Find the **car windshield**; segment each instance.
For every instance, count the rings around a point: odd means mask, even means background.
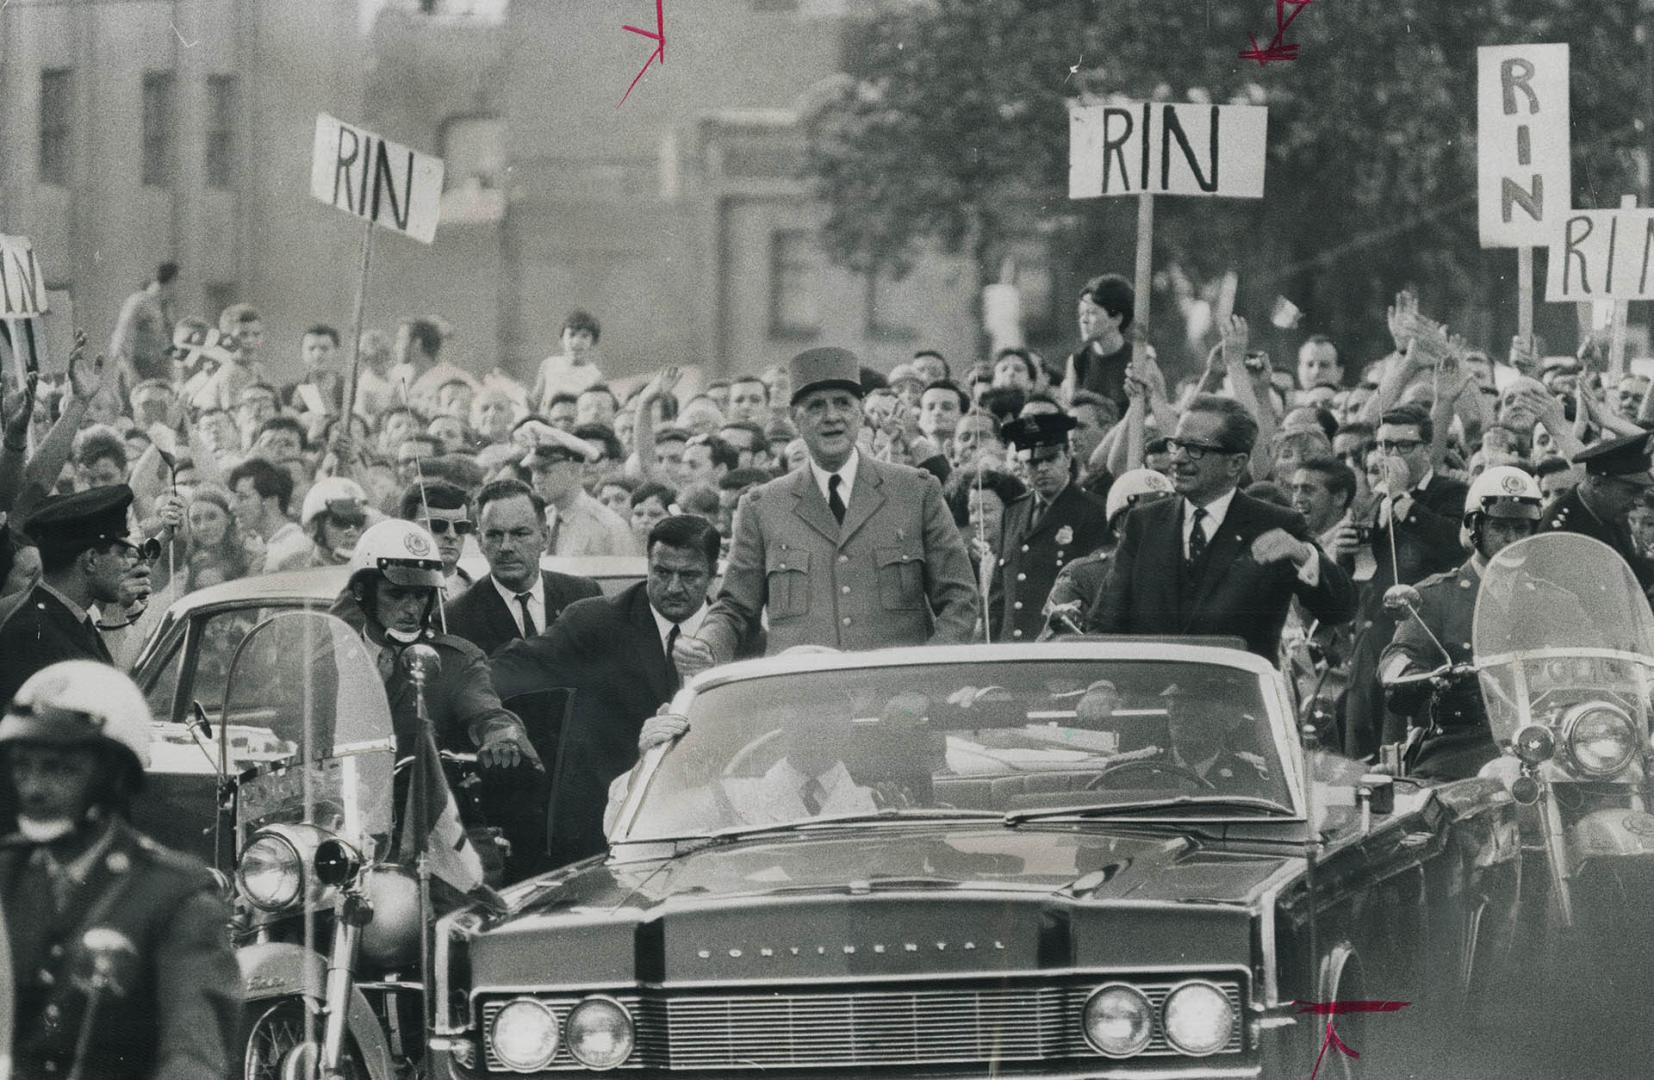
[[[1265,688],[1257,674],[1239,668],[1191,662],[1041,660],[864,667],[757,677],[714,686],[696,695],[689,709],[690,729],[660,762],[624,840],[645,840],[867,815],[998,815],[1074,807],[1096,812],[1178,798],[1170,813],[1208,816],[1223,809],[1291,813],[1292,799],[1275,739]]]

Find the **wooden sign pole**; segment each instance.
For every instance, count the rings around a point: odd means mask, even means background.
[[[361,346],[365,309],[365,297],[371,263],[374,224],[372,220],[363,221],[363,233],[360,247],[359,276],[354,302],[351,345],[351,360],[343,393],[341,420],[343,424],[342,432],[348,436],[350,432],[359,377],[359,367],[361,360]]]
[[[1606,388],[1615,387],[1624,374],[1626,365],[1625,357],[1628,304],[1626,300],[1615,300],[1610,326],[1610,341]],[[1620,207],[1624,209],[1635,209],[1637,205],[1637,197],[1631,193],[1622,196]]]
[[[1534,248],[1527,246],[1517,248],[1518,260],[1519,315],[1518,331],[1520,336],[1531,345],[1533,337],[1534,299]]]
[[[1154,196],[1146,191],[1138,195],[1138,212],[1134,287],[1135,291],[1133,322],[1133,363],[1139,366],[1146,355],[1148,327],[1150,323],[1152,280],[1152,243],[1154,208]]]

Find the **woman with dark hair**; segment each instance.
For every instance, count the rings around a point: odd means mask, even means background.
[[[984,466],[977,469],[956,473],[951,480],[946,495],[946,501],[966,543],[978,580],[982,580],[984,566],[991,568],[1000,554],[992,548],[998,541],[1001,523],[1006,506],[1026,493],[1026,487],[1016,478],[1002,471]]]
[[[195,491],[186,515],[186,590],[190,591],[210,585],[243,577],[262,568],[262,552],[256,567],[238,526],[229,493],[218,485],[200,485]]]

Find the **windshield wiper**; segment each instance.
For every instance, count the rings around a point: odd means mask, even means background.
[[[642,844],[663,843],[701,844],[707,846],[768,835],[776,835],[831,828],[846,824],[878,823],[895,821],[1002,820],[1002,815],[991,811],[959,810],[939,808],[886,808],[869,812],[857,812],[802,819],[790,822],[729,828],[707,834],[628,838],[621,842]]]
[[[1291,815],[1291,809],[1270,799],[1248,796],[1183,796],[1108,804],[1091,804],[1058,808],[1017,810],[1006,813],[1002,819],[1007,826],[1029,821],[1065,817],[1097,818],[1134,816],[1141,813],[1191,807]]]

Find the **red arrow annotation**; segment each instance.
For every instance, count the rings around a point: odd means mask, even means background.
[[[1240,52],[1239,57],[1244,60],[1254,60],[1262,67],[1273,61],[1290,61],[1297,58],[1299,44],[1282,42],[1286,30],[1313,0],[1275,0],[1276,32],[1267,45],[1260,47],[1255,35],[1248,33],[1252,48]],[[1289,6],[1292,10],[1290,14],[1285,13]]]
[[[656,43],[656,47],[632,81],[616,108],[618,109],[624,102],[652,63],[658,62],[664,65],[664,0],[656,0],[657,27],[655,31],[650,31],[629,25],[623,25],[622,29],[652,40]]]
[[[1295,1001],[1300,1008],[1296,1012],[1323,1015],[1327,1017],[1323,1041],[1309,1079],[1315,1080],[1326,1051],[1329,1045],[1349,1058],[1358,1059],[1361,1055],[1342,1041],[1334,1029],[1334,1016],[1347,1014],[1396,1012],[1408,1006],[1411,1002],[1391,1000],[1363,1000],[1320,1002]]]

